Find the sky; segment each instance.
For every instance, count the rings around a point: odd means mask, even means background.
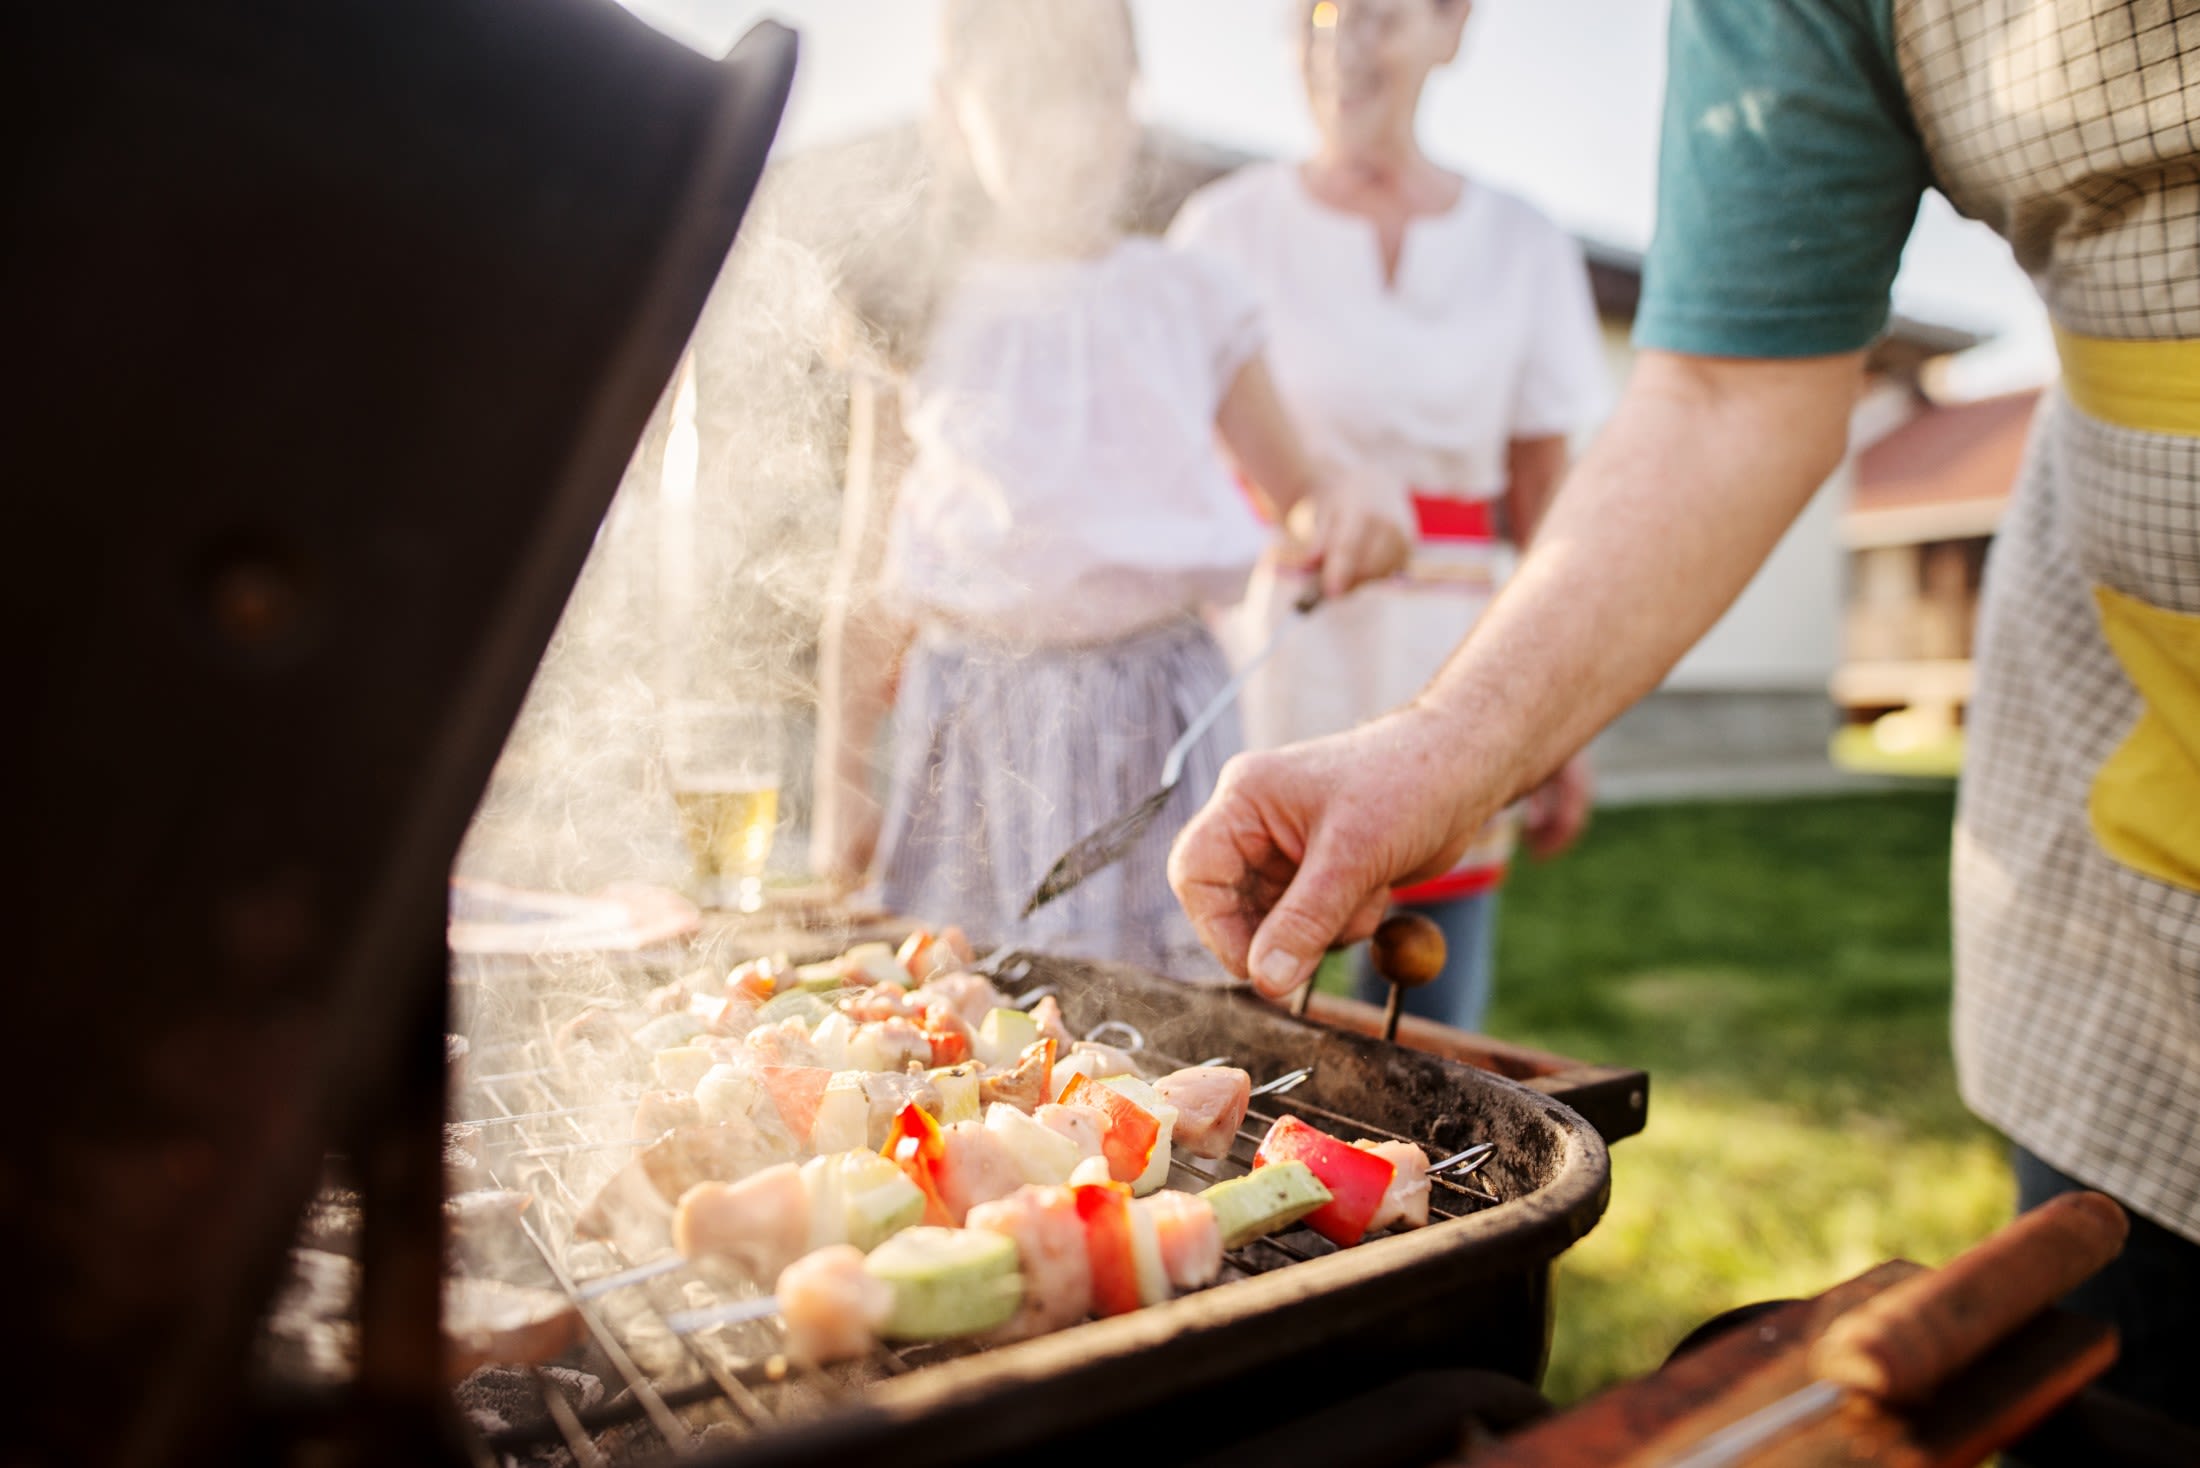
[[[1636,250],[1648,243],[1653,222],[1657,122],[1662,89],[1665,0],[1478,0],[1461,60],[1436,78],[1422,104],[1422,141],[1436,160],[1523,195],[1582,236]],[[933,50],[933,0],[620,0],[651,23],[705,52],[717,54],[761,17],[778,18],[802,33],[796,89],[777,147],[799,149],[919,115],[927,106]],[[1292,0],[1133,0],[1144,67],[1141,107],[1148,121],[1264,154],[1295,155],[1312,142],[1288,42]],[[2052,342],[2038,298],[1999,240],[1930,196],[1896,284],[1896,307],[1907,314],[1995,338],[1956,364],[1945,387],[1953,396],[1975,396],[2039,384],[2054,374]]]

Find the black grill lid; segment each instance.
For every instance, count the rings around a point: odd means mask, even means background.
[[[398,1037],[441,1013],[444,884],[454,850],[623,468],[715,277],[762,167],[794,65],[792,33],[762,26],[722,63],[691,54],[603,0],[126,0],[37,6],[12,23],[6,59],[0,331],[14,366],[0,460],[17,550],[5,579],[11,689],[23,690],[7,772],[19,950],[0,1210],[19,1339],[45,1356],[14,1432],[24,1460],[186,1457],[233,1392],[244,1343],[322,1151],[397,1106]]]

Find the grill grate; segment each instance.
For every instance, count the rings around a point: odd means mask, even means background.
[[[624,1387],[616,1398],[579,1412],[542,1372],[531,1373],[542,1399],[543,1417],[490,1434],[491,1451],[522,1456],[545,1445],[562,1445],[581,1465],[607,1462],[603,1445],[625,1429],[615,1455],[686,1454],[707,1443],[828,1412],[870,1382],[983,1350],[967,1342],[878,1347],[864,1360],[820,1369],[788,1358],[777,1322],[767,1319],[680,1335],[665,1324],[672,1313],[742,1299],[689,1266],[647,1273],[654,1261],[629,1258],[613,1243],[575,1240],[573,1225],[586,1201],[549,1157],[621,1147],[590,1133],[585,1120],[614,1113],[620,1102],[576,1101],[558,1094],[556,1067],[544,1064],[539,1042],[504,1058],[509,1068],[477,1076],[471,1088],[488,1106],[471,1124],[482,1126],[485,1167],[497,1186],[528,1190],[537,1200],[521,1220],[525,1238],[584,1323],[606,1379]],[[1193,1192],[1250,1170],[1255,1146],[1279,1115],[1294,1114],[1348,1140],[1406,1140],[1434,1153],[1441,1148],[1284,1092],[1258,1099],[1225,1159],[1173,1156],[1168,1185]],[[1301,1226],[1229,1252],[1214,1287],[1334,1253],[1336,1246]],[[1497,1194],[1438,1174],[1431,1178],[1431,1219],[1462,1217],[1501,1202]],[[1190,1063],[1147,1046],[1136,1057],[1151,1075]],[[588,1266],[575,1275],[576,1256]]]

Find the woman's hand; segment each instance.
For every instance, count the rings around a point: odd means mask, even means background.
[[[1410,706],[1343,734],[1274,751],[1237,756],[1225,766],[1215,795],[1178,837],[1169,863],[1170,883],[1202,940],[1227,968],[1272,998],[1289,994],[1308,980],[1326,949],[1370,936],[1388,906],[1390,888],[1448,868],[1505,792],[1460,789],[1452,740],[1440,715]]]
[[[1405,569],[1411,552],[1412,532],[1402,493],[1389,493],[1350,479],[1330,478],[1312,495],[1312,524],[1305,540],[1305,569],[1318,572],[1324,596],[1340,596],[1362,584],[1392,576]]]
[[[1317,463],[1306,451],[1286,415],[1263,360],[1256,355],[1241,368],[1217,411],[1217,428],[1244,477],[1286,528],[1288,542],[1279,552],[1284,565],[1319,573],[1324,595],[1337,596],[1365,582],[1394,574],[1405,566],[1414,533],[1411,509],[1403,485],[1383,486],[1337,473]]]
[[[1544,860],[1561,854],[1573,845],[1589,822],[1594,794],[1594,774],[1587,753],[1574,755],[1526,798],[1522,835],[1531,855]]]

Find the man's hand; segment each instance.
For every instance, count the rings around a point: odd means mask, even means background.
[[[1766,361],[1701,358],[1649,350],[1638,361],[1618,409],[1543,518],[1520,569],[1458,652],[1412,706],[1343,736],[1231,762],[1213,801],[1181,834],[1171,858],[1171,883],[1204,940],[1226,966],[1277,996],[1304,982],[1329,944],[1371,933],[1391,885],[1440,871],[1503,801],[1547,777],[1561,751],[1579,750],[1615,714],[1651,688],[1728,606],[1841,456],[1862,373],[1863,353]],[[1580,819],[1563,800],[1543,826],[1546,840]]]
[[[1579,753],[1563,763],[1555,773],[1527,796],[1522,835],[1529,852],[1539,860],[1559,856],[1573,845],[1588,824],[1593,801],[1594,779],[1588,755]]]
[[[1202,939],[1229,969],[1272,998],[1286,996],[1308,980],[1327,948],[1370,936],[1388,906],[1390,887],[1447,868],[1504,792],[1461,792],[1440,719],[1411,706],[1347,733],[1271,752],[1237,756],[1225,766],[1215,796],[1177,838],[1169,866],[1171,884]]]

